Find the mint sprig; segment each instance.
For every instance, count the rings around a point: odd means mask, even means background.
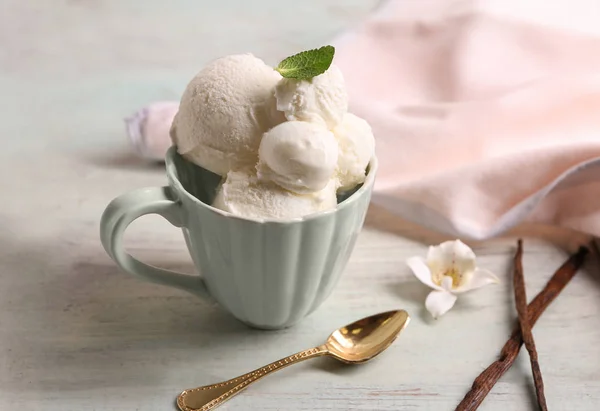
[[[335,50],[333,46],[328,45],[317,49],[308,50],[289,57],[280,62],[275,69],[278,72],[285,78],[304,79],[310,79],[323,73],[330,67],[334,56]]]

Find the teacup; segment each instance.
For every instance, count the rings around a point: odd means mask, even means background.
[[[171,147],[166,156],[166,169],[169,185],[164,187],[143,188],[118,196],[106,207],[101,220],[101,240],[106,251],[122,270],[139,278],[185,290],[202,297],[213,298],[236,318],[253,327],[263,329],[277,329],[291,326],[318,308],[333,290],[351,255],[367,211],[377,169],[377,160],[374,156],[370,162],[365,182],[351,192],[339,197],[337,208],[299,218],[286,220],[263,220],[242,218],[210,206],[221,178],[189,162],[178,154],[175,147]],[[185,275],[145,264],[124,251],[122,244],[123,234],[128,225],[140,216],[153,213],[161,215],[176,227],[181,227],[190,254],[196,268],[201,275]]]

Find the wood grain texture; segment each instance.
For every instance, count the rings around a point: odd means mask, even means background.
[[[474,378],[493,360],[509,334],[515,318],[509,274],[515,234],[527,238],[524,264],[527,268],[529,295],[535,295],[562,261],[586,236],[545,227],[519,227],[506,237],[472,244],[482,265],[498,274],[504,282],[464,296],[442,319],[433,322],[422,307],[428,290],[412,276],[403,261],[445,238],[398,219],[373,206],[348,268],[332,296],[319,310],[296,327],[274,333],[249,330],[215,306],[175,290],[141,282],[120,273],[99,244],[98,225],[101,212],[112,198],[133,188],[166,184],[162,167],[147,164],[128,154],[122,117],[156,99],[176,99],[191,76],[211,57],[248,50],[272,62],[294,50],[322,45],[338,31],[360,20],[377,1],[296,1],[293,9],[278,1],[245,2],[180,0],[171,2],[90,0],[45,2],[31,0],[7,0],[0,7],[0,51],[0,193],[0,409],[60,411],[174,410],[174,397],[184,388],[222,381],[321,342],[334,328],[374,312],[398,308],[408,309],[414,320],[387,353],[369,364],[349,367],[324,359],[300,364],[256,385],[221,408],[225,410],[452,410],[465,394]],[[595,410],[600,402],[600,269],[593,259],[539,320],[535,330],[550,410]],[[126,237],[127,248],[144,261],[189,272],[193,270],[180,233],[158,217],[145,217],[132,226]],[[532,410],[535,404],[527,355],[521,356],[488,397],[481,410]]]

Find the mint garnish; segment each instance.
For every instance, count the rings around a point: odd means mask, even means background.
[[[335,47],[327,45],[318,49],[307,50],[289,57],[280,62],[275,69],[278,72],[285,78],[304,79],[310,79],[323,73],[330,67],[335,53]]]

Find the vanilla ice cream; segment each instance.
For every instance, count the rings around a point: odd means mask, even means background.
[[[286,190],[271,182],[260,181],[254,174],[248,171],[235,172],[228,173],[227,178],[218,191],[213,206],[241,217],[264,219],[287,219],[300,217],[329,209],[335,208],[337,204],[335,183],[333,180],[322,190],[306,195],[298,195]]]
[[[180,154],[190,161],[210,171],[224,176],[231,170],[255,166],[257,161],[257,153],[262,134],[275,125],[285,120],[284,116],[276,110],[274,91],[275,86],[281,78],[279,74],[261,60],[250,54],[243,54],[224,57],[211,62],[190,81],[182,97],[179,109],[171,128],[171,137]]]
[[[374,153],[375,142],[371,127],[365,120],[351,113],[346,113],[343,120],[333,131],[339,146],[337,167],[336,172],[339,183],[339,189],[343,191],[355,187],[356,185],[364,182],[366,175],[366,168],[370,160]]]
[[[348,108],[348,97],[342,73],[336,65],[331,65],[326,72],[309,80],[300,80],[289,78],[284,78],[280,80],[275,89],[278,110],[283,112],[288,120],[297,120],[325,124],[330,130],[340,123]]]
[[[259,160],[257,171],[259,179],[273,182],[286,189],[295,193],[304,194],[322,190],[326,187],[332,177],[338,161],[338,144],[332,132],[328,131],[323,125],[298,121],[288,121],[278,125],[269,131],[263,136],[259,149]]]
[[[170,130],[171,138],[181,155],[189,161],[225,178],[218,188],[213,206],[243,218],[264,219],[292,219],[335,208],[337,204],[336,192],[349,190],[364,182],[367,166],[374,153],[374,139],[369,123],[356,116],[348,113],[348,98],[342,72],[333,64],[325,72],[309,79],[283,78],[276,70],[250,54],[225,56],[210,63],[191,80],[184,93]],[[311,59],[295,60],[293,55],[284,74],[288,76],[295,65],[309,63]]]

